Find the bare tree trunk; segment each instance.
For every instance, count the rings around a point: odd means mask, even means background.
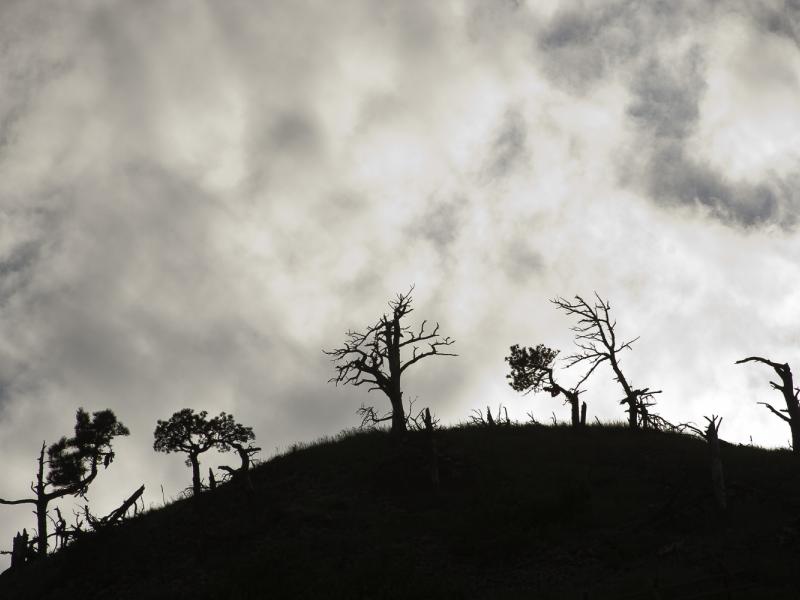
[[[37,541],[37,555],[44,558],[47,554],[47,541],[48,537],[47,528],[47,505],[49,501],[45,488],[44,473],[44,461],[45,443],[43,442],[38,460],[38,464],[36,490],[36,505],[37,527],[38,538]]]
[[[629,425],[631,429],[638,429],[639,425],[638,420],[638,413],[636,403],[637,398],[620,369],[615,356],[612,352],[610,359],[610,363],[618,381],[625,391],[628,406],[629,418]]]
[[[585,427],[586,423],[587,410],[587,406],[586,402],[583,402],[581,408],[580,425]]]
[[[800,419],[791,419],[790,426],[792,438],[792,452],[795,454],[800,454]]]
[[[580,426],[581,422],[580,421],[579,409],[580,411],[579,403],[577,395],[569,398],[571,405],[571,418],[572,426],[576,428]]]
[[[392,396],[390,397],[392,408],[391,433],[395,435],[401,435],[407,431],[406,420],[402,398],[402,393],[400,390],[399,382],[398,380],[394,386],[393,384]]]
[[[47,553],[48,526],[47,523],[47,499],[43,500],[37,500],[36,508],[37,524],[37,554],[41,557],[45,557]]]
[[[709,420],[709,425],[706,432],[706,437],[710,448],[711,468],[711,476],[714,494],[717,506],[722,511],[726,510],[727,504],[723,472],[718,434],[718,423],[713,420]]]
[[[429,440],[429,456],[431,482],[435,488],[439,487],[440,481],[438,461],[438,454],[436,440],[434,436],[434,431],[432,419],[429,408],[426,408],[424,419],[426,433]]]
[[[193,494],[195,497],[200,495],[202,491],[202,486],[200,474],[199,460],[198,455],[194,453],[190,453],[189,456],[192,468],[192,478]]]

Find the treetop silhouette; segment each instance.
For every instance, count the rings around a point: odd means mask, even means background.
[[[432,329],[428,329],[428,321],[424,319],[418,329],[413,329],[402,321],[414,310],[411,308],[413,285],[407,293],[399,293],[394,300],[389,301],[390,312],[383,315],[372,325],[360,332],[351,330],[346,332],[347,339],[342,347],[330,351],[322,350],[335,363],[336,375],[328,381],[338,384],[347,384],[355,386],[369,385],[368,391],[379,390],[386,394],[391,404],[391,414],[375,421],[391,420],[391,432],[398,435],[407,429],[401,382],[401,376],[409,367],[423,359],[434,356],[457,356],[453,353],[443,352],[439,349],[452,345],[454,340],[439,334],[440,327],[438,321]],[[403,359],[403,352],[407,354],[410,349],[411,355]]]
[[[199,455],[213,448],[225,452],[237,446],[243,447],[255,438],[252,428],[236,423],[232,415],[223,412],[209,420],[207,410],[196,413],[190,408],[185,408],[176,412],[167,420],[158,420],[154,435],[154,451],[167,453],[182,452],[187,454],[186,465],[192,467],[192,489],[195,496],[199,495],[203,489],[200,473]]]
[[[559,351],[540,344],[535,347],[521,347],[517,344],[510,347],[510,355],[504,358],[512,370],[506,376],[513,390],[527,394],[531,392],[545,391],[550,393],[553,398],[563,394],[566,400],[571,406],[571,415],[572,425],[577,427],[585,422],[585,411],[581,417],[580,401],[579,396],[582,392],[580,388],[600,363],[596,361],[573,387],[565,388],[555,381],[553,370],[553,366]]]

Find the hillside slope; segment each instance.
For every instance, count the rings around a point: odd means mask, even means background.
[[[799,598],[795,572],[800,546],[800,482],[797,459],[788,452],[737,446],[722,447],[730,505],[727,516],[719,517],[713,507],[705,442],[688,436],[593,426],[579,433],[563,427],[511,426],[488,428],[467,427],[438,431],[442,485],[435,491],[429,482],[425,434],[411,433],[402,444],[379,432],[357,434],[307,447],[271,460],[254,471],[255,493],[247,494],[233,484],[149,513],[113,530],[85,537],[44,562],[0,577],[0,598],[85,598],[417,598]]]

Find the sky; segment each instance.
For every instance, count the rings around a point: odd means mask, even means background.
[[[458,357],[421,360],[405,374],[404,396],[432,409],[445,425],[465,421],[473,409],[504,404],[513,418],[569,419],[569,408],[547,394],[520,396],[507,386],[505,357],[511,344],[544,344],[570,353],[572,321],[548,302],[553,297],[598,294],[610,301],[619,336],[638,339],[621,364],[633,386],[661,389],[657,411],[670,421],[703,423],[703,415],[722,414],[721,437],[736,442],[786,447],[790,430],[757,401],[781,402],[765,365],[732,363],[753,353],[800,368],[800,0],[604,0],[576,2],[506,0],[174,1],[5,1],[0,4],[0,440],[4,469],[0,498],[25,496],[40,444],[71,433],[76,409],[113,409],[132,434],[115,443],[117,458],[87,494],[96,513],[107,513],[144,482],[146,506],[159,506],[191,483],[182,457],[152,451],[154,424],[182,408],[230,413],[254,429],[265,459],[293,444],[354,427],[361,403],[389,408],[378,392],[332,385],[333,367],[321,350],[340,346],[346,331],[376,322],[395,294],[415,285],[410,325],[438,321]],[[603,366],[586,385],[589,420],[624,420],[620,388]],[[29,507],[0,507],[0,547],[9,546],[14,531],[36,526]],[[208,456],[203,467],[235,463],[235,457]],[[569,369],[558,375],[568,384],[581,374]]]

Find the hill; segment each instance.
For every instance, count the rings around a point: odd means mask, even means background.
[[[148,513],[111,530],[84,537],[48,559],[0,577],[0,597],[17,599],[272,598],[799,598],[796,571],[800,541],[800,482],[797,458],[787,452],[724,444],[722,454],[729,493],[729,511],[723,516],[715,511],[710,486],[708,450],[703,440],[684,435],[595,426],[577,432],[565,427],[522,426],[462,427],[437,431],[442,483],[437,490],[430,484],[425,434],[413,432],[401,443],[382,432],[349,434],[296,449],[262,464],[253,473],[254,493],[231,484]]]

